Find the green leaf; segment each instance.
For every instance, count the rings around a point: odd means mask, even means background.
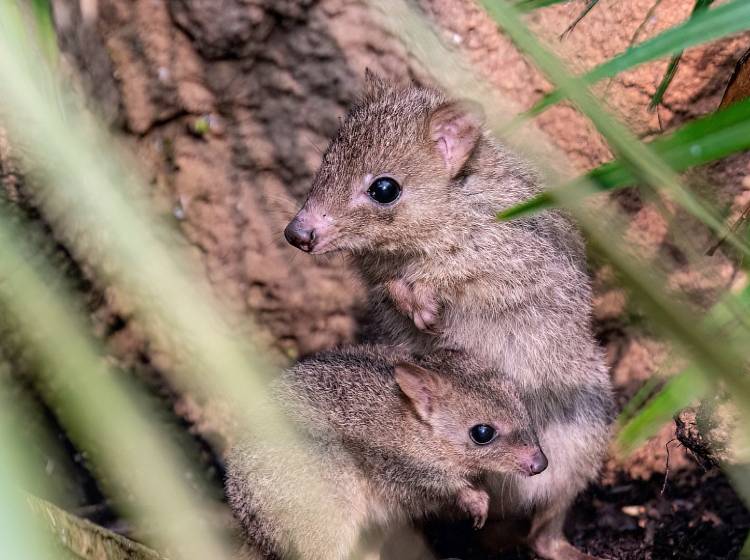
[[[700,119],[690,122],[668,136],[660,138],[649,144],[653,151],[676,171],[680,172],[692,167],[704,164],[750,148],[750,98]],[[569,190],[567,197],[575,197],[576,192],[584,197],[592,191],[587,187],[593,182],[596,193],[634,185],[639,181],[635,174],[619,161],[612,161],[599,167],[559,188]],[[557,205],[555,189],[551,189],[527,201],[498,213],[498,219],[507,220]]]
[[[665,93],[675,76],[684,51],[681,51],[673,56],[669,63],[666,71],[649,104],[649,110],[654,110],[661,102]],[[693,18],[698,14],[706,10],[710,7],[714,0],[695,0],[694,7],[690,17]]]
[[[710,384],[706,380],[696,369],[688,369],[670,379],[662,390],[648,402],[644,408],[632,419],[622,418],[618,419],[618,424],[622,425],[617,438],[618,446],[626,453],[630,452],[647,439],[653,436],[664,424],[672,419],[675,414],[706,394],[710,388]]]
[[[561,39],[564,38],[573,31],[580,21],[598,4],[599,0],[588,0],[587,4],[584,8],[574,20],[566,29],[561,35]]]
[[[675,76],[684,51],[680,51],[678,54],[673,56],[670,61],[663,77],[649,103],[649,110],[654,110],[661,102],[665,93]]]
[[[680,52],[689,47],[733,34],[750,28],[750,3],[745,0],[734,0],[710,10],[703,10],[683,24],[669,29],[658,35],[616,56],[579,78],[586,84],[593,84],[606,77],[612,77],[621,72],[647,62]],[[547,108],[566,98],[565,94],[558,89],[545,96],[530,109],[519,116],[519,121],[539,114]]]
[[[515,6],[519,11],[526,12],[568,1],[570,0],[517,0]]]

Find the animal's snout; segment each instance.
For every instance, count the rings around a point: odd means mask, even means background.
[[[311,252],[315,244],[316,238],[316,233],[314,228],[309,227],[300,220],[299,217],[295,217],[287,226],[284,231],[284,235],[287,241],[292,245],[305,252]]]
[[[548,460],[546,456],[542,451],[543,450],[537,448],[524,462],[524,466],[529,476],[533,476],[541,473],[548,467]]]

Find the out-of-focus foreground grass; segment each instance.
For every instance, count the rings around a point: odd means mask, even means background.
[[[82,108],[83,104],[64,89],[55,64],[54,33],[48,17],[39,17],[39,1],[32,12],[26,2],[0,2],[0,120],[22,159],[34,202],[77,257],[88,264],[102,285],[111,287],[130,302],[151,343],[171,359],[169,385],[204,401],[221,403],[237,433],[253,433],[259,441],[272,437],[275,444],[297,444],[295,433],[265,403],[265,382],[274,367],[265,357],[265,352],[237,334],[243,321],[215,302],[199,271],[189,261],[175,231],[152,214],[144,190],[131,170],[136,165],[117,152],[104,130]],[[0,206],[0,302],[5,326],[18,333],[34,358],[32,381],[77,447],[86,452],[96,476],[121,514],[154,538],[149,544],[173,558],[231,558],[234,544],[205,517],[212,509],[184,476],[190,470],[183,453],[172,444],[176,439],[148,407],[149,399],[111,365],[98,341],[93,338],[77,297],[14,218],[8,203]],[[0,558],[40,558],[31,549],[46,541],[31,537],[41,528],[26,522],[24,538],[0,539]],[[9,466],[21,472],[26,448],[13,432],[4,431],[2,461],[19,459]],[[20,494],[0,505],[0,532],[16,533],[14,525],[30,519],[17,515]],[[297,480],[289,472],[289,483],[303,485],[315,497],[315,481]],[[13,471],[2,470],[1,489],[12,488]],[[1,407],[0,416],[13,415],[13,407]],[[59,550],[52,550],[48,557],[59,557]]]
[[[295,434],[280,419],[254,414],[264,400],[265,382],[274,368],[262,349],[237,336],[232,326],[243,323],[215,302],[199,271],[188,263],[177,233],[153,215],[142,187],[106,134],[62,85],[55,66],[55,40],[46,3],[0,2],[0,122],[23,157],[34,202],[76,256],[90,266],[100,284],[114,288],[130,302],[151,341],[172,360],[169,383],[180,390],[225,404],[239,433],[254,432],[260,439],[268,433],[257,427],[274,425],[273,438],[296,442]],[[500,220],[561,205],[575,215],[593,246],[616,270],[656,330],[675,343],[675,353],[685,365],[685,371],[671,378],[656,395],[638,395],[621,417],[618,440],[625,451],[637,446],[681,408],[723,386],[729,388],[746,421],[750,416],[750,380],[745,373],[750,337],[750,290],[725,294],[707,316],[686,305],[682,295],[668,290],[661,270],[628,251],[617,216],[591,210],[587,196],[636,184],[649,196],[666,196],[721,236],[738,255],[750,255],[746,233],[730,230],[722,213],[684,184],[677,172],[750,148],[750,100],[705,117],[647,146],[614,117],[588,87],[595,81],[657,58],[679,55],[685,48],[750,28],[750,3],[734,0],[709,9],[696,9],[688,22],[628,50],[582,78],[576,76],[526,28],[513,2],[494,0],[484,2],[487,11],[558,89],[542,102],[544,106],[567,98],[593,123],[612,148],[616,160],[583,176],[564,181],[533,201],[512,209],[503,209]],[[211,505],[184,480],[188,461],[138,389],[106,359],[106,352],[92,335],[79,301],[6,205],[0,205],[0,304],[4,317],[34,356],[31,380],[78,448],[86,450],[117,509],[137,526],[157,523],[150,545],[173,558],[226,558],[232,555],[230,540],[204,518]],[[403,0],[372,1],[372,6],[441,83],[454,93],[481,101],[497,134],[524,150],[518,126],[545,108],[540,105],[510,121],[506,103],[453,51],[446,49],[424,18]],[[37,516],[25,515],[25,498],[18,490],[24,474],[27,449],[12,431],[3,430],[3,453],[0,465],[0,556],[12,558],[60,557]],[[5,398],[0,415],[6,427],[16,407]],[[738,489],[750,503],[750,481],[738,477]],[[310,485],[313,481],[294,481],[292,472],[289,484]],[[525,9],[536,8],[527,0],[516,4]],[[684,240],[686,254],[691,255],[689,240]],[[562,156],[555,162],[565,168]]]

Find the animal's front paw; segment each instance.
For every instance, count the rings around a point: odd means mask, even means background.
[[[403,313],[411,318],[417,328],[422,331],[434,333],[438,331],[439,315],[440,310],[437,297],[433,289],[422,283],[411,284],[402,279],[391,280],[387,285],[388,292],[395,306]]]
[[[422,331],[435,333],[438,331],[438,327],[440,316],[440,310],[437,297],[433,289],[423,284],[415,284],[412,288],[414,296],[414,303],[412,317],[416,327]]]
[[[487,520],[489,509],[489,495],[484,491],[471,487],[467,487],[458,492],[458,504],[464,511],[470,515],[473,521],[473,527],[477,530],[482,528]]]

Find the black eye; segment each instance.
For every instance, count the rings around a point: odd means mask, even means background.
[[[398,199],[401,193],[401,187],[397,181],[390,177],[379,177],[372,182],[368,190],[368,193],[372,199],[381,204],[387,204],[393,202]]]
[[[473,442],[479,445],[484,445],[490,443],[494,438],[496,434],[496,430],[492,426],[485,424],[480,424],[470,428],[470,436]]]

